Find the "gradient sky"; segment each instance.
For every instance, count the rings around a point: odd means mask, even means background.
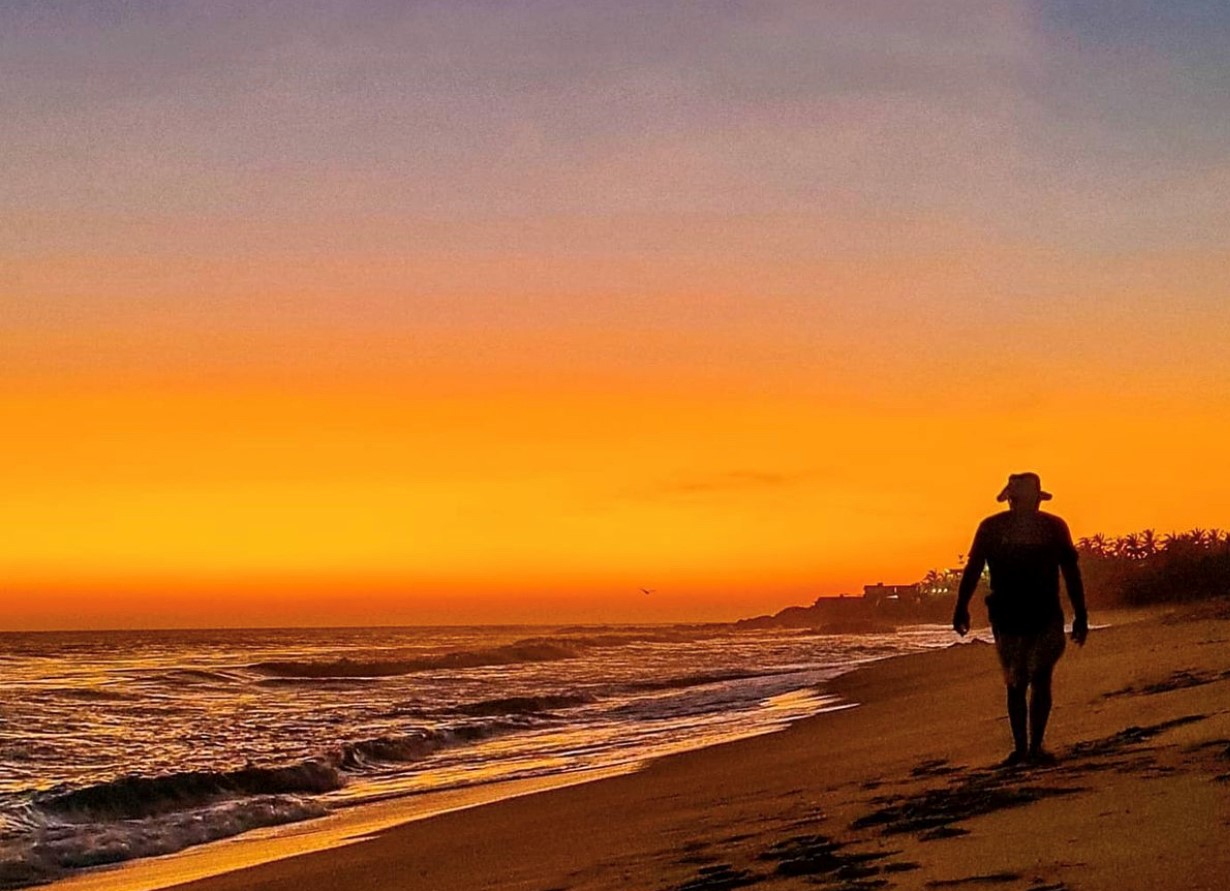
[[[1218,0],[1067,2],[309,2],[8,2],[0,5],[0,627],[725,619],[953,565],[1009,472],[1037,469],[1076,534],[1230,523],[1230,5]]]

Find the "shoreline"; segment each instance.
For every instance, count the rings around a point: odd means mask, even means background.
[[[537,776],[481,782],[472,785],[419,792],[391,792],[372,799],[342,803],[323,816],[258,828],[165,854],[120,861],[82,869],[52,882],[20,887],[45,888],[51,891],[156,891],[294,857],[336,849],[365,840],[384,830],[460,811],[635,773],[654,763],[702,750],[782,732],[797,723],[856,706],[828,693],[827,682],[768,697],[763,707],[766,712],[775,711],[774,701],[811,699],[816,710],[802,717],[763,725],[757,729],[714,741],[683,742],[667,751],[612,764]],[[843,672],[847,674],[863,667],[856,666]]]
[[[803,719],[778,732],[657,759],[641,770],[458,810],[339,837],[339,845],[164,887],[193,891],[311,891],[330,888],[405,889],[525,888],[529,891],[634,888],[706,890],[765,883],[767,887],[803,887],[788,876],[851,881],[858,873],[900,888],[940,887],[972,881],[1007,888],[1219,888],[1230,858],[1220,845],[1230,814],[1230,710],[1223,706],[1230,679],[1230,617],[1164,620],[1157,610],[1117,614],[1114,628],[1096,631],[1083,651],[1071,646],[1056,675],[1056,710],[1047,741],[1062,759],[1057,769],[1014,772],[990,770],[1008,747],[998,667],[990,646],[975,644],[896,657],[864,665],[825,684],[825,691],[861,706]],[[107,874],[102,870],[43,887],[86,890],[81,881]],[[1177,857],[1185,858],[1182,884],[1165,883]],[[110,870],[117,880],[152,860]],[[132,882],[108,885],[108,890],[137,891]],[[902,819],[922,808],[922,823]],[[219,850],[226,842],[184,852]]]
[[[484,785],[480,801],[505,797],[495,783],[628,764],[774,729],[824,709],[821,682],[866,660],[948,643],[952,635],[932,627],[868,637],[773,633],[702,635],[611,629],[609,633],[575,635],[567,628],[508,643],[477,628],[443,638],[414,631],[376,640],[279,633],[256,639],[215,634],[168,640],[137,655],[92,638],[18,647],[9,717],[37,739],[62,739],[56,747],[17,740],[17,777],[0,807],[0,887],[24,887],[154,859],[236,838],[264,838],[280,826],[311,826],[336,811],[392,798],[415,798],[411,814],[448,808],[423,806],[435,792]],[[511,660],[508,668],[393,674],[388,680],[333,683],[332,674],[350,674],[348,654],[414,645],[446,662],[485,661],[491,651]],[[281,665],[288,674],[326,675],[325,679],[270,684],[262,665]],[[64,682],[47,687],[40,679],[50,658],[69,665]],[[548,787],[574,781],[567,777],[534,785]],[[79,701],[104,703],[80,713]],[[23,776],[43,778],[40,785],[20,782]]]
[[[317,818],[257,829],[164,855],[103,865],[42,885],[28,886],[56,891],[157,891],[239,870],[358,843],[382,831],[416,821],[525,796],[532,795],[630,773],[639,768],[634,764],[542,777],[501,781],[468,787],[399,796],[343,807]]]

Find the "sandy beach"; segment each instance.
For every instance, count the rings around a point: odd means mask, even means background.
[[[1205,608],[1186,612],[1118,613],[1112,627],[1094,632],[1084,650],[1070,646],[1057,674],[1056,703],[1048,742],[1061,763],[1049,769],[1003,770],[994,767],[1010,747],[996,659],[989,645],[976,644],[880,662],[835,680],[830,689],[859,707],[808,719],[780,732],[663,759],[636,773],[502,801],[384,829],[343,846],[262,864],[175,887],[197,891],[309,891],[313,889],[525,889],[533,891],[634,888],[703,891],[742,887],[1073,889],[1224,889],[1230,858],[1225,845],[1230,806],[1230,611]]]

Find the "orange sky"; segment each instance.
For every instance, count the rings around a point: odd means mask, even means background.
[[[1163,144],[1111,117],[1137,95],[1116,84],[1120,57],[1097,23],[1043,21],[998,4],[971,5],[973,51],[955,52],[940,21],[900,17],[873,3],[865,16],[770,4],[762,17],[675,22],[697,68],[681,68],[645,27],[615,18],[550,20],[526,3],[515,37],[436,84],[413,53],[369,56],[381,35],[363,30],[312,55],[310,29],[261,18],[277,50],[243,44],[224,15],[199,34],[159,18],[92,23],[31,16],[10,25],[50,54],[12,57],[24,91],[6,111],[24,124],[0,212],[0,489],[5,493],[0,572],[1,628],[730,619],[882,581],[906,582],[956,560],[1008,472],[1037,469],[1076,534],[1229,524],[1230,478],[1221,469],[1230,435],[1230,250],[1224,240],[1230,161],[1210,149],[1199,101]],[[1155,33],[1123,37],[1171,62],[1147,71],[1156,115],[1168,115],[1205,69]],[[164,72],[168,85],[134,79],[132,42],[206,40],[188,70]],[[489,39],[484,22],[439,10],[410,33],[464,43]],[[614,32],[604,51],[573,56],[538,41],[546,21],[582,40]],[[378,62],[419,78],[416,89],[348,80],[389,76]],[[838,60],[800,75],[789,34],[814,33],[797,58]],[[917,62],[920,75],[886,91],[879,79]],[[391,133],[389,119],[414,106],[420,126]],[[1079,87],[1048,105],[1045,77]],[[261,130],[270,114],[290,129]]]

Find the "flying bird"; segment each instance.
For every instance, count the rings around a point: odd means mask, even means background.
[[[641,593],[645,595],[649,595],[655,593],[655,589],[640,588]]]

